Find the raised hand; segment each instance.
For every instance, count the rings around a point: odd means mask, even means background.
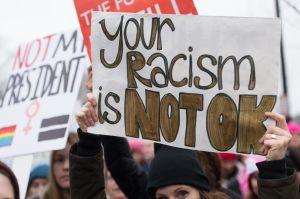
[[[277,126],[268,128],[265,134],[259,141],[263,145],[260,150],[262,152],[267,155],[266,156],[267,160],[279,160],[284,158],[288,147],[288,145],[292,137],[289,131],[288,132],[288,127],[284,116],[277,113],[270,112],[266,112],[265,115],[270,118],[276,121],[276,125]]]
[[[87,101],[77,113],[76,115],[76,119],[79,126],[83,132],[87,132],[87,128],[95,125],[98,120],[97,114],[95,110],[95,108],[97,104],[96,98],[92,93],[88,93],[87,96]]]

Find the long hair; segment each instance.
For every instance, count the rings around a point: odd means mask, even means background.
[[[202,199],[232,199],[229,196],[222,192],[216,191],[206,192],[208,191],[199,191],[201,198]]]
[[[14,173],[13,172],[7,165],[0,161],[0,174],[1,174],[7,177],[9,180],[13,188],[14,194],[15,199],[19,199],[20,198],[19,193],[19,187],[17,179]]]
[[[58,185],[55,179],[53,171],[54,155],[59,151],[53,151],[51,155],[49,179],[49,183],[47,188],[44,194],[43,199],[64,199],[62,194],[63,192],[62,188]],[[72,132],[70,132],[68,136],[67,144],[73,145],[74,144],[79,141],[76,133]]]
[[[219,157],[218,154],[211,152],[196,151],[198,159],[199,159],[200,163],[203,168],[205,175],[208,177],[211,189],[212,190],[220,190],[221,188],[221,182],[220,184],[221,178],[221,162]]]

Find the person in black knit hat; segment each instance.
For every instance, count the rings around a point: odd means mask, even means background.
[[[207,178],[204,174],[199,161],[195,152],[195,151],[183,149],[162,145],[155,148],[158,150],[156,151],[155,158],[151,164],[149,172],[147,189],[149,194],[151,198],[162,199],[167,199],[171,198],[178,199],[185,198],[183,199],[218,198],[228,198],[226,195],[220,192],[210,192],[209,182]]]

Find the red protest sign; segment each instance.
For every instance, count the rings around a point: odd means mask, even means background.
[[[90,39],[89,41],[90,33],[91,19],[92,11],[111,12],[109,11],[116,12],[146,13],[169,14],[197,14],[196,8],[192,0],[150,0],[152,1],[146,0],[74,0],[74,2],[76,9],[79,21],[83,35],[85,44],[86,45],[89,57],[91,57]]]

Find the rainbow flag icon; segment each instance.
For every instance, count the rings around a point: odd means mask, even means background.
[[[8,146],[11,145],[12,142],[15,134],[16,126],[15,124],[14,126],[4,127],[5,128],[0,128],[0,147]]]

